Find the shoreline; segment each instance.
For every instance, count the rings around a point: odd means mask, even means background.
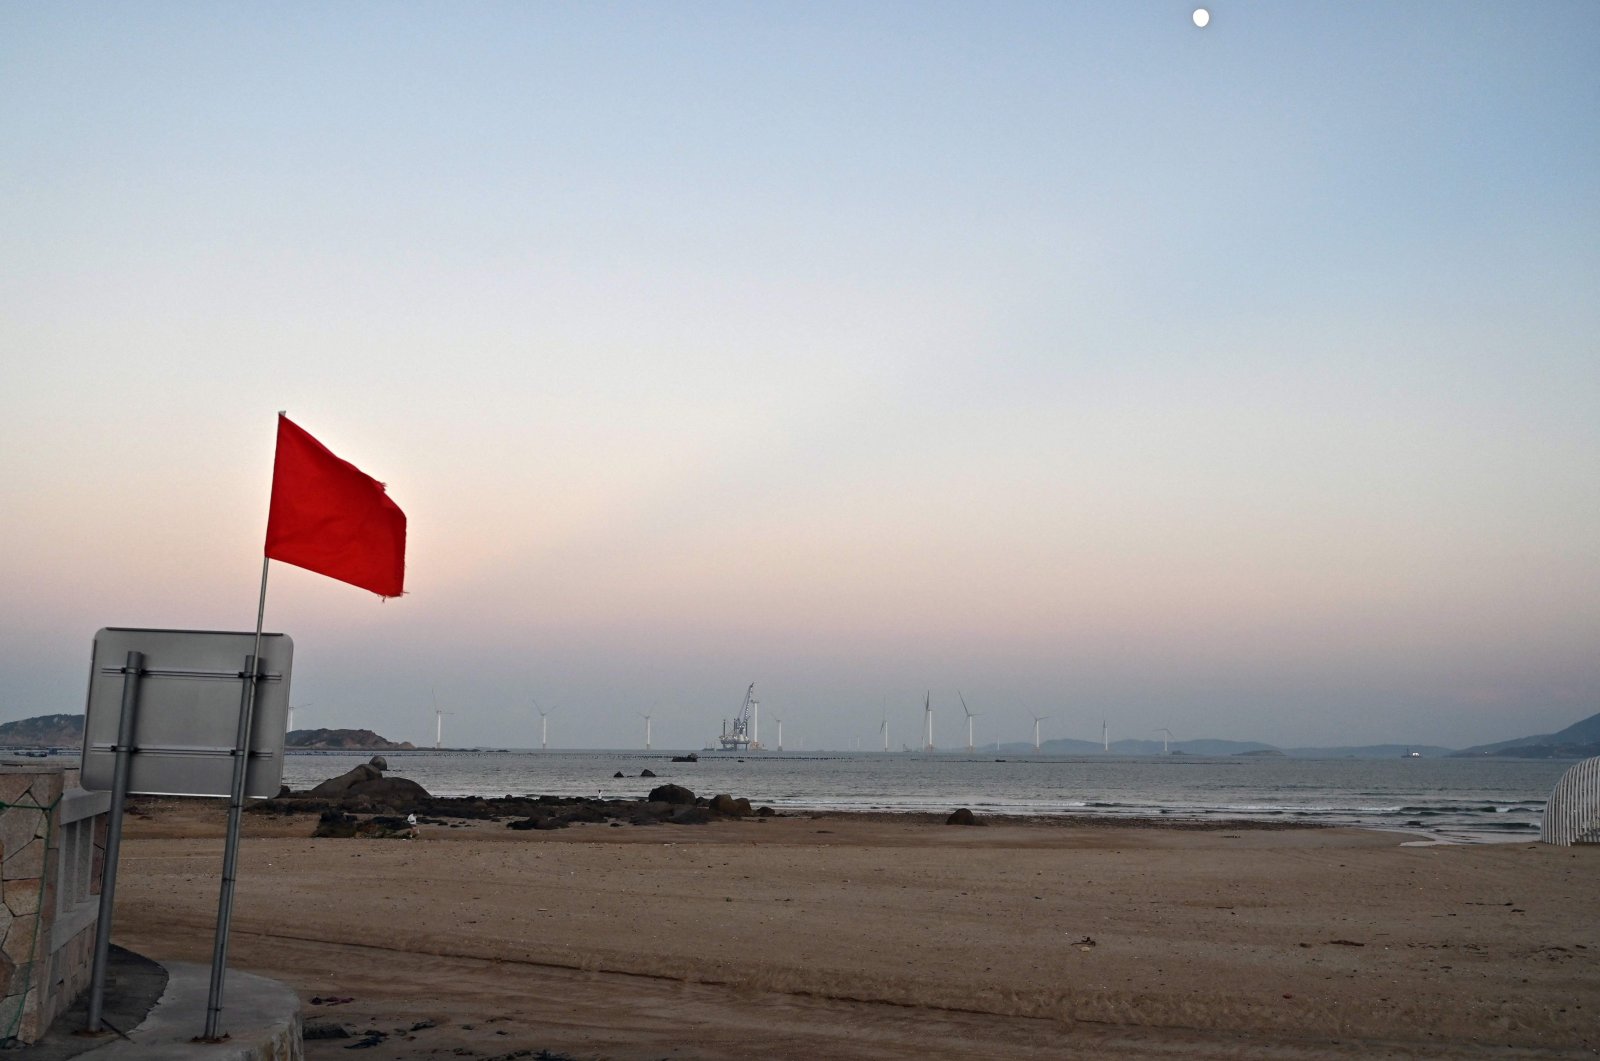
[[[1557,780],[1547,763],[1502,764],[1473,761],[1351,761],[1053,759],[994,762],[988,759],[902,759],[873,755],[818,762],[807,759],[700,760],[697,764],[673,764],[661,757],[581,753],[450,756],[425,752],[392,759],[393,771],[439,794],[494,797],[531,790],[568,797],[638,798],[650,783],[673,782],[703,793],[732,792],[789,812],[945,813],[964,805],[978,815],[1265,820],[1416,830],[1418,835],[1477,841],[1519,840],[1535,836],[1547,794]],[[301,759],[291,765],[285,780],[295,788],[310,788],[332,773],[363,760],[350,757]]]

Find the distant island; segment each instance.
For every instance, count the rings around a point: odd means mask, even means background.
[[[83,714],[51,714],[0,724],[0,748],[82,748],[85,718]]]
[[[389,751],[414,750],[415,746],[410,742],[392,742],[368,729],[334,729],[320,728],[289,731],[285,739],[285,750],[328,750]]]
[[[51,714],[0,724],[0,749],[79,749],[83,746],[85,715],[81,714]],[[324,729],[296,730],[287,734],[284,746],[289,749],[311,750],[393,751],[414,750],[415,746],[409,742],[393,742],[368,729]]]

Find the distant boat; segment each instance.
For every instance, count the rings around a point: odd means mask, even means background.
[[[1413,750],[1408,749],[1402,757],[1405,758],[1422,758],[1421,753]]]

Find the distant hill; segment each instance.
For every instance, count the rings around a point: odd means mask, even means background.
[[[1167,746],[1168,752],[1212,757],[1241,756],[1319,759],[1353,758],[1364,759],[1403,758],[1413,751],[1425,758],[1443,757],[1452,754],[1452,749],[1439,746],[1390,744],[1355,746],[1279,748],[1265,743],[1216,739],[1198,739],[1186,741],[1170,741]],[[1089,756],[1105,754],[1102,744],[1096,742],[1065,738],[1043,742],[1040,749],[1043,754],[1070,756]],[[1120,740],[1111,743],[1110,754],[1125,756],[1161,756],[1163,749],[1162,742],[1155,740]],[[1014,742],[992,747],[994,751],[1016,754],[1029,754],[1033,752],[1031,744]]]
[[[1269,745],[1259,742],[1239,741],[1220,739],[1181,740],[1168,741],[1165,746],[1168,753],[1177,752],[1192,755],[1221,757],[1250,752],[1275,750]],[[1112,753],[1127,755],[1156,756],[1163,754],[1164,743],[1159,740],[1124,740],[1111,742]]]
[[[1337,758],[1378,759],[1407,757],[1412,752],[1423,758],[1445,757],[1453,754],[1452,749],[1439,746],[1385,744],[1381,745],[1321,747],[1301,747],[1285,749],[1285,754],[1294,758],[1332,759]]]
[[[285,749],[314,750],[372,750],[381,751],[414,750],[415,746],[409,742],[392,742],[367,729],[332,729],[321,728],[312,730],[301,729],[288,732],[285,741]]]
[[[1563,758],[1588,758],[1600,755],[1600,712],[1553,734],[1536,735],[1468,748],[1453,754],[1458,757],[1507,757],[1540,759]]]
[[[1102,753],[1102,745],[1093,742],[1068,738],[1041,741],[1040,754],[1059,755],[1089,755]],[[1033,751],[1032,744],[1012,745],[1019,750]]]
[[[0,724],[0,748],[82,748],[85,715],[56,714],[36,717]],[[286,736],[285,747],[309,750],[413,750],[415,746],[408,742],[392,742],[370,730],[362,729],[293,730]]]
[[[1169,741],[1165,749],[1170,753],[1179,752],[1190,755],[1211,756],[1223,756],[1262,751],[1277,751],[1272,746],[1258,742],[1247,742],[1218,739],[1198,739],[1185,741]],[[1041,741],[1040,753],[1045,755],[1086,756],[1107,754],[1101,742],[1065,738]],[[1111,742],[1109,754],[1124,756],[1159,756],[1163,754],[1163,741],[1120,740]],[[1013,742],[998,746],[994,750],[1018,754],[1033,753],[1032,743]]]
[[[53,714],[0,724],[0,747],[11,748],[61,748],[82,747],[85,715]]]

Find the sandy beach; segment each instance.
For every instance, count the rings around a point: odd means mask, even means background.
[[[307,1038],[307,1058],[930,1058],[1590,1058],[1600,1046],[1600,847],[1551,848],[1535,844],[1404,846],[1404,835],[1341,829],[1182,829],[1037,820],[959,827],[917,816],[790,816],[651,828],[583,825],[552,832],[512,831],[499,822],[422,826],[416,840],[312,839],[315,817],[247,815],[230,964],[285,981],[301,993],[311,1034],[348,1031],[350,1038]],[[222,853],[223,806],[213,801],[145,800],[126,828],[117,909],[116,942],[157,959],[209,961]]]

